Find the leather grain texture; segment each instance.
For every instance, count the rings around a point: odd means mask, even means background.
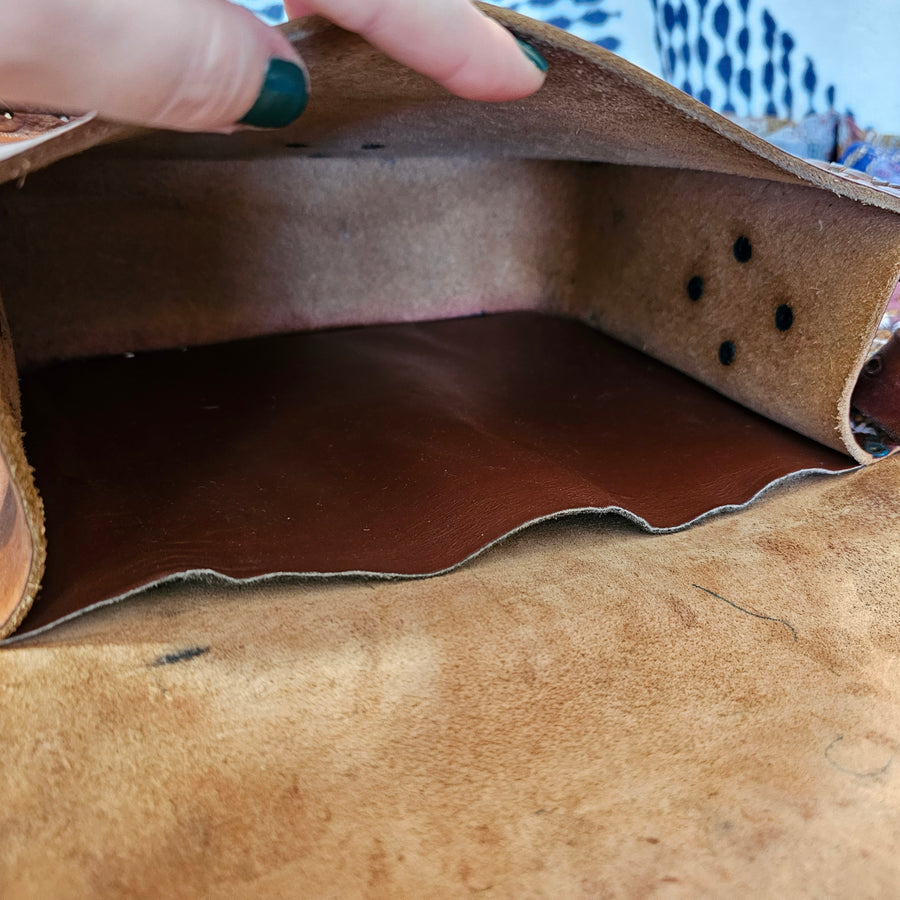
[[[278,572],[427,574],[450,568],[524,523],[575,508],[621,509],[656,529],[680,527],[716,508],[745,503],[772,481],[802,469],[837,471],[854,466],[850,459],[746,410],[688,377],[574,321],[527,313],[270,337],[205,347],[75,362],[34,370],[22,379],[27,452],[37,471],[47,512],[50,556],[41,593],[25,625],[26,632],[80,609],[187,570],[213,570],[237,579]]]

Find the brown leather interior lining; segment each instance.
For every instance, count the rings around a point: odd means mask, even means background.
[[[900,341],[896,333],[865,365],[853,393],[852,402],[853,407],[876,423],[894,440],[900,440]]]
[[[575,321],[534,314],[507,315],[268,337],[212,346],[64,363],[27,373],[22,383],[26,444],[46,504],[49,559],[42,590],[25,624],[26,631],[169,575],[205,568],[243,579],[275,572],[373,572],[423,575],[450,567],[527,521],[577,507],[624,507],[656,528],[678,527],[719,506],[744,503],[773,480],[801,469],[850,469],[852,460],[750,412],[693,380]]]

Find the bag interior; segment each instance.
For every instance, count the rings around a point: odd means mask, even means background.
[[[714,114],[689,107],[628,65],[552,30],[529,35],[559,74],[534,100],[492,107],[449,99],[338,29],[307,23],[294,33],[323,89],[300,124],[282,132],[219,136],[151,135],[84,153],[0,188],[0,281],[6,316],[8,418],[17,422],[19,373],[26,455],[18,457],[7,427],[3,451],[15,485],[32,464],[46,511],[47,570],[27,631],[168,577],[212,570],[238,579],[307,572],[419,576],[447,570],[529,522],[575,510],[614,510],[653,530],[678,529],[712,512],[744,505],[774,482],[803,473],[842,471],[870,458],[851,437],[848,420],[850,392],[900,267],[900,238],[892,199],[846,186],[808,166],[799,175],[736,139]],[[26,489],[8,494],[6,629],[34,584],[44,540],[39,495]],[[379,79],[329,68],[338,48]],[[496,12],[521,31],[522,18]]]
[[[789,352],[790,332],[777,329],[774,311],[786,296],[776,292],[735,315],[764,320],[754,328],[711,333],[709,320],[746,272],[734,255],[735,227],[721,232],[717,219],[735,214],[720,195],[690,247],[643,206],[666,216],[693,173],[555,161],[270,159],[243,162],[107,160],[96,166],[89,155],[60,164],[2,195],[7,217],[23,224],[3,249],[4,295],[20,369],[25,449],[45,505],[49,554],[41,593],[24,626],[27,633],[91,605],[185,572],[212,571],[243,579],[292,572],[424,575],[449,569],[528,522],[584,509],[619,511],[651,529],[677,529],[715,510],[744,505],[774,481],[802,472],[842,471],[855,465],[849,456],[773,421],[619,339],[649,315],[698,334],[686,345],[724,370],[718,355],[723,339],[735,338],[734,371],[759,353]],[[757,260],[771,251],[747,201],[741,211],[737,237],[752,235]],[[722,191],[753,197],[746,179],[719,175]],[[603,333],[608,321],[617,322],[617,338]]]

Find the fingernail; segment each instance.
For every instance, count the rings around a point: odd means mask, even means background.
[[[542,73],[548,71],[548,63],[544,58],[535,48],[523,41],[517,38],[516,40],[525,55]]]
[[[301,67],[292,62],[278,58],[272,58],[269,63],[262,89],[253,106],[245,116],[240,120],[239,124],[263,128],[278,128],[286,126],[297,119],[303,113],[308,101],[309,92],[306,75]]]

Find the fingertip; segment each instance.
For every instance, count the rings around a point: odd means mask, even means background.
[[[441,82],[448,90],[466,99],[494,102],[517,100],[531,95],[538,91],[545,82],[548,65],[545,59],[534,47],[518,39],[497,23],[483,17],[488,28],[482,29],[483,39],[474,44],[465,64]]]
[[[524,49],[510,32],[467,0],[372,0],[367,5],[354,0],[300,0],[291,0],[291,9],[294,2],[310,3],[323,15],[346,29],[354,31],[397,61],[432,79],[453,93],[466,99],[482,101],[505,101],[523,98],[539,90],[545,79],[546,62],[534,48]]]
[[[243,93],[244,101],[236,113],[233,105],[228,116],[228,123],[216,130],[230,132],[244,126],[263,128],[277,128],[286,126],[297,119],[305,110],[309,96],[309,77],[305,64],[290,40],[278,29],[265,26],[251,13],[256,47],[252,54],[255,77],[241,76],[257,90],[249,106],[246,88]],[[231,96],[236,98],[239,92],[235,90]],[[241,13],[250,13],[242,8]]]
[[[280,128],[289,125],[302,115],[308,102],[309,90],[307,76],[303,67],[296,62],[273,56],[269,61],[260,91],[253,105],[239,120],[239,124],[262,128]]]
[[[545,58],[538,52],[536,48],[520,39],[516,38],[516,42],[529,61],[544,75],[548,69],[548,64]]]
[[[306,68],[293,45],[278,29],[267,27],[248,10],[231,4],[205,4],[207,16],[204,24],[184,41],[189,45],[206,37],[203,48],[186,46],[179,57],[187,63],[187,70],[181,73],[173,99],[154,119],[153,124],[179,130],[229,132],[242,125],[266,128],[282,127],[296,119],[305,109],[309,92]]]

